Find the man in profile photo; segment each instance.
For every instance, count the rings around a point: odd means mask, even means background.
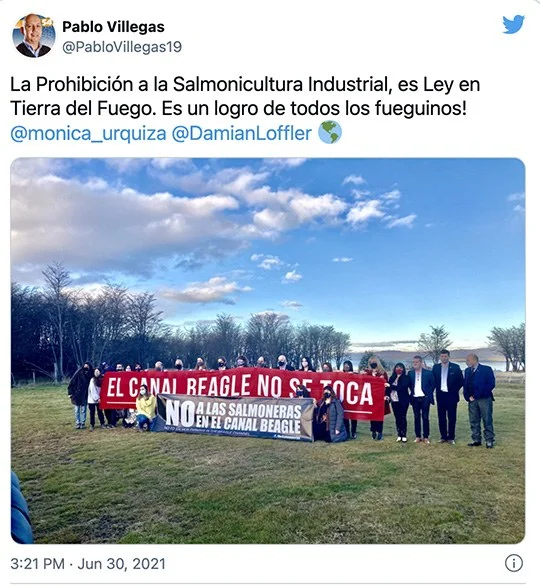
[[[16,46],[17,50],[22,54],[28,57],[40,57],[47,54],[50,50],[50,47],[41,44],[42,30],[42,22],[40,17],[35,14],[29,14],[22,20],[21,32],[24,38],[22,42]]]

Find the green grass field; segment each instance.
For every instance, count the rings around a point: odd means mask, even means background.
[[[30,508],[36,543],[501,543],[518,543],[524,537],[524,385],[505,383],[497,387],[494,413],[497,444],[493,450],[466,447],[470,439],[466,403],[459,402],[457,445],[437,444],[437,423],[435,407],[431,407],[432,445],[396,444],[393,414],[386,417],[384,442],[371,441],[368,422],[359,423],[359,439],[336,445],[197,435],[140,433],[132,430],[75,430],[72,408],[64,386],[12,389],[12,468],[18,475]],[[412,442],[412,414],[409,410],[409,435]]]

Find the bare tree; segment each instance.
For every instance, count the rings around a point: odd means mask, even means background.
[[[51,326],[51,336],[49,339],[57,368],[55,371],[56,376],[54,380],[64,379],[64,350],[65,330],[68,310],[70,302],[70,296],[67,288],[71,285],[71,279],[69,273],[60,262],[55,262],[45,268],[42,273],[45,280],[44,295],[48,308],[48,314]],[[58,347],[58,353],[56,350],[56,344]]]
[[[142,292],[144,293],[128,294],[126,300],[126,331],[133,343],[130,353],[135,355],[135,360],[142,364],[147,363],[150,359],[148,352],[152,341],[160,332],[162,317],[163,312],[156,309],[156,297],[150,292]]]
[[[511,366],[513,371],[525,370],[525,325],[523,322],[519,327],[513,326],[509,328],[493,327],[488,337],[488,341],[491,346],[505,357],[506,367],[506,372],[510,371]]]
[[[343,361],[350,351],[350,335],[346,333],[342,332],[335,332],[333,340],[333,345],[332,350],[333,356],[332,356],[336,364],[336,368],[339,370]]]
[[[421,333],[418,343],[418,347],[419,353],[423,355],[424,358],[428,357],[432,359],[433,363],[438,363],[441,350],[449,348],[452,344],[452,342],[449,338],[449,334],[443,325],[439,326],[430,326],[431,333]]]

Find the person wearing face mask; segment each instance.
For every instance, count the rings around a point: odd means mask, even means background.
[[[368,366],[359,373],[381,378],[385,380],[385,387],[388,383],[388,378],[387,373],[377,356],[371,356],[368,360]],[[373,440],[379,441],[383,440],[383,427],[384,421],[370,421],[370,428]],[[389,397],[385,395],[385,410],[384,414],[390,414]]]
[[[218,357],[217,362],[217,370],[219,371],[223,371],[228,369],[226,359],[223,357]]]
[[[77,370],[71,379],[68,384],[68,395],[71,402],[74,406],[76,429],[84,429],[85,427],[88,397],[88,390],[90,382],[94,374],[94,370],[89,362],[85,362],[82,367]]]
[[[183,363],[181,359],[179,358],[178,357],[175,361],[175,369],[179,371],[183,370]]]
[[[295,395],[295,397],[300,398],[310,398],[310,392],[305,385],[300,384],[296,386]]]
[[[267,368],[268,366],[266,361],[264,357],[262,356],[257,359],[256,366],[254,367],[261,368]]]
[[[249,367],[248,361],[246,357],[242,355],[239,355],[236,360],[236,364],[235,364],[237,368],[244,368]]]
[[[98,417],[101,428],[105,428],[103,411],[99,407],[101,385],[103,377],[99,369],[95,368],[94,374],[89,383],[88,392],[88,407],[90,414],[90,431],[94,430],[95,426],[95,414],[97,410]]]
[[[350,439],[357,439],[357,427],[358,421],[354,419],[345,419],[344,421],[347,434]],[[350,360],[346,360],[343,362],[342,371],[345,373],[353,373],[353,365]]]
[[[397,442],[407,443],[407,414],[409,406],[409,381],[404,364],[399,361],[395,366],[389,381],[390,386],[386,389],[386,393],[390,400],[391,407],[395,417],[397,434]]]
[[[147,388],[143,383],[140,387],[139,395],[136,401],[136,409],[137,427],[139,431],[143,431],[145,429],[150,432],[152,423],[155,417],[156,407],[156,397],[148,392]]]
[[[282,370],[290,371],[294,371],[294,369],[287,361],[287,360],[286,356],[282,354],[278,356],[277,363],[277,369]]]
[[[198,357],[196,361],[196,364],[194,368],[195,371],[206,371],[207,369],[204,359],[200,357]]]
[[[301,371],[310,372],[314,372],[316,371],[313,366],[310,358],[306,357],[302,357],[301,360]]]
[[[344,410],[332,387],[328,385],[323,389],[323,396],[317,404],[315,411],[315,415],[314,430],[315,440],[322,440],[333,443],[347,441],[347,434],[344,423]]]
[[[136,362],[134,367],[133,370],[137,372],[141,372],[142,371],[142,367],[140,363]]]
[[[330,362],[324,362],[322,365],[322,372],[325,373],[333,372],[333,370],[332,366]]]

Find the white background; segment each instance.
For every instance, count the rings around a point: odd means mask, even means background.
[[[271,2],[207,1],[185,3],[86,2],[6,0],[0,2],[2,73],[0,181],[5,193],[1,203],[3,284],[2,292],[3,358],[9,362],[9,166],[14,159],[25,156],[58,157],[135,157],[139,156],[210,157],[516,157],[526,165],[527,201],[527,318],[529,366],[537,355],[538,311],[533,301],[538,299],[534,254],[540,175],[538,163],[538,68],[540,29],[540,4],[535,0],[505,1],[485,0],[436,2],[425,0],[320,1],[275,0]],[[37,143],[13,144],[8,135],[15,123],[36,127],[86,126],[90,128],[164,126],[204,121],[171,120],[91,119],[13,117],[9,101],[10,76],[32,79],[37,74],[60,78],[67,75],[142,77],[179,75],[223,78],[276,76],[281,78],[390,76],[394,83],[401,79],[479,79],[482,92],[444,96],[417,92],[404,95],[368,94],[349,97],[372,103],[376,100],[414,102],[428,100],[454,103],[467,99],[467,116],[405,119],[397,117],[283,117],[269,121],[219,119],[219,126],[288,123],[315,129],[313,141],[302,143],[139,143],[133,144]],[[526,538],[520,545],[464,546],[173,546],[18,546],[10,540],[8,515],[10,450],[7,414],[1,431],[3,456],[1,530],[4,545],[0,569],[13,582],[183,582],[318,582],[499,583],[528,581],[532,585],[539,579],[538,458],[536,453],[539,401],[534,382],[527,395],[527,483],[528,493]],[[77,563],[82,555],[89,558],[156,556],[168,559],[166,572],[78,574],[74,571],[38,573],[9,570],[10,557],[63,557]],[[10,37],[15,22],[29,11],[53,18],[57,36],[54,51],[41,59],[27,59],[15,51]],[[147,56],[131,54],[62,54],[62,41],[103,39],[160,42],[179,39],[183,44],[182,53]],[[125,18],[133,22],[164,22],[167,32],[158,35],[62,34],[61,20],[102,22]],[[316,129],[324,118],[336,118],[344,130],[341,140],[330,147],[316,138]],[[502,16],[526,15],[523,29],[516,35],[503,35]],[[24,96],[20,92],[17,97],[37,102],[64,102],[75,99],[71,94]],[[255,94],[230,96],[220,93],[216,98],[231,102],[265,102],[272,97]],[[511,553],[521,554],[526,565],[515,575],[505,570],[504,559]],[[317,96],[310,93],[303,101],[344,102],[344,94]],[[165,98],[202,101],[204,97],[171,93]],[[114,94],[110,100],[132,102],[140,98]],[[302,96],[273,95],[276,101],[302,100]],[[140,97],[154,104],[164,98],[149,95]],[[4,377],[4,394],[9,394],[8,371]]]

